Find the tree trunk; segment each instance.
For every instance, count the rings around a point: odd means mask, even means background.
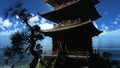
[[[39,56],[37,52],[37,51],[34,50],[35,45],[35,41],[34,40],[31,44],[30,48],[30,52],[33,56],[33,59],[31,63],[30,62],[30,67],[28,68],[36,68],[37,63],[39,58]]]
[[[35,31],[31,30],[31,33],[30,42],[31,40],[30,45],[30,49],[29,50],[32,55],[33,55],[33,59],[31,63],[30,62],[30,67],[28,68],[36,68],[37,63],[39,58],[39,56],[37,52],[37,51],[34,50],[34,49],[36,42],[34,39],[35,35],[34,36],[34,32]]]
[[[25,22],[27,27],[30,28],[31,32],[30,41],[30,46],[29,50],[33,57],[33,59],[31,63],[30,62],[30,67],[28,68],[36,68],[39,58],[39,53],[38,55],[37,51],[34,50],[34,48],[36,44],[36,40],[34,40],[35,34],[34,35],[34,30],[32,28],[28,23],[29,22]]]
[[[39,57],[35,55],[34,56],[34,57],[31,63],[30,62],[30,67],[28,68],[36,68]]]

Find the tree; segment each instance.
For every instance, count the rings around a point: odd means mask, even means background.
[[[17,64],[16,63],[20,61],[23,57],[27,50],[29,50],[31,55],[33,56],[33,59],[31,63],[30,64],[30,68],[35,68],[37,64],[38,60],[40,57],[40,53],[38,53],[39,50],[40,44],[37,44],[37,48],[38,50],[35,50],[36,42],[37,40],[41,40],[43,39],[43,35],[41,34],[41,30],[39,26],[37,25],[33,26],[29,25],[28,19],[29,20],[32,16],[33,18],[32,14],[28,13],[26,9],[22,8],[22,4],[23,3],[20,2],[16,3],[14,7],[11,7],[7,9],[9,10],[5,11],[5,15],[6,19],[9,15],[10,18],[10,16],[12,17],[17,15],[22,22],[23,23],[25,24],[29,31],[28,33],[24,32],[17,32],[11,36],[12,45],[11,47],[7,47],[4,53],[5,56],[9,56],[11,58],[16,55],[20,56],[19,57],[19,61],[18,60],[15,64],[14,63],[12,67],[13,67]],[[25,49],[25,45],[29,45],[26,47]]]

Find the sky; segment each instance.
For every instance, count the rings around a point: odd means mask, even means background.
[[[48,29],[53,28],[53,22],[50,21],[36,14],[39,13],[40,13],[52,11],[52,8],[46,4],[41,0],[0,0],[0,48],[7,46],[5,45],[10,45],[11,41],[10,40],[10,35],[15,32],[19,30],[20,31],[24,30],[25,29],[26,29],[24,25],[20,21],[19,23],[18,16],[16,16],[14,20],[14,18],[8,18],[4,20],[4,11],[8,8],[10,7],[8,6],[13,6],[17,1],[21,1],[23,3],[23,7],[27,9],[28,11],[34,15],[34,17],[32,17],[29,21],[30,25],[32,25],[32,26],[36,24],[38,24],[41,28],[42,29]],[[98,12],[102,17],[94,21],[93,20],[93,24],[97,27],[96,28],[104,32],[99,35],[100,36],[93,37],[93,47],[114,47],[120,49],[120,41],[119,43],[120,37],[120,6],[119,8],[120,4],[120,0],[100,0],[100,3],[95,6]],[[51,45],[51,38],[47,37],[42,41],[41,40],[42,44],[42,45],[46,46],[46,47]]]

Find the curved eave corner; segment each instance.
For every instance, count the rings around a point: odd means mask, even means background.
[[[98,0],[91,0],[94,5],[98,4],[100,1]]]

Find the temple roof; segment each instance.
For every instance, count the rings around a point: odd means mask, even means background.
[[[42,0],[50,5],[53,6],[53,7],[56,6],[56,3],[60,4],[60,3],[64,2],[64,3],[69,1],[73,1],[73,0]],[[97,3],[99,3],[99,0],[88,0],[91,1],[93,5],[96,5]],[[75,0],[74,1],[75,1]],[[79,0],[80,1],[80,0]]]
[[[83,23],[80,23],[72,25],[64,26],[51,29],[44,30],[41,32],[45,33],[50,32],[54,32],[59,31],[66,30],[74,28],[85,25],[86,24],[90,23],[90,21],[87,21]]]
[[[57,20],[66,20],[71,19],[69,20],[73,19],[80,18],[84,21],[86,21],[90,19],[93,20],[95,20],[101,17],[93,5],[91,5],[91,3],[87,0],[81,0],[78,2],[74,3],[71,5],[69,5],[65,7],[58,10],[56,10],[45,13],[40,14],[41,16],[47,19],[57,23]]]
[[[74,31],[75,35],[77,33],[83,34],[81,33],[86,34],[93,36],[96,36],[102,32],[98,30],[90,21],[86,21],[86,22],[72,25],[60,27],[51,29],[43,30],[42,29],[42,33],[46,35],[47,36],[51,36],[60,35],[61,33],[61,35],[66,33],[66,30],[68,35],[69,33],[69,31],[73,31],[72,34]],[[76,30],[78,31],[75,31]],[[75,32],[76,32],[76,33],[75,34]]]

